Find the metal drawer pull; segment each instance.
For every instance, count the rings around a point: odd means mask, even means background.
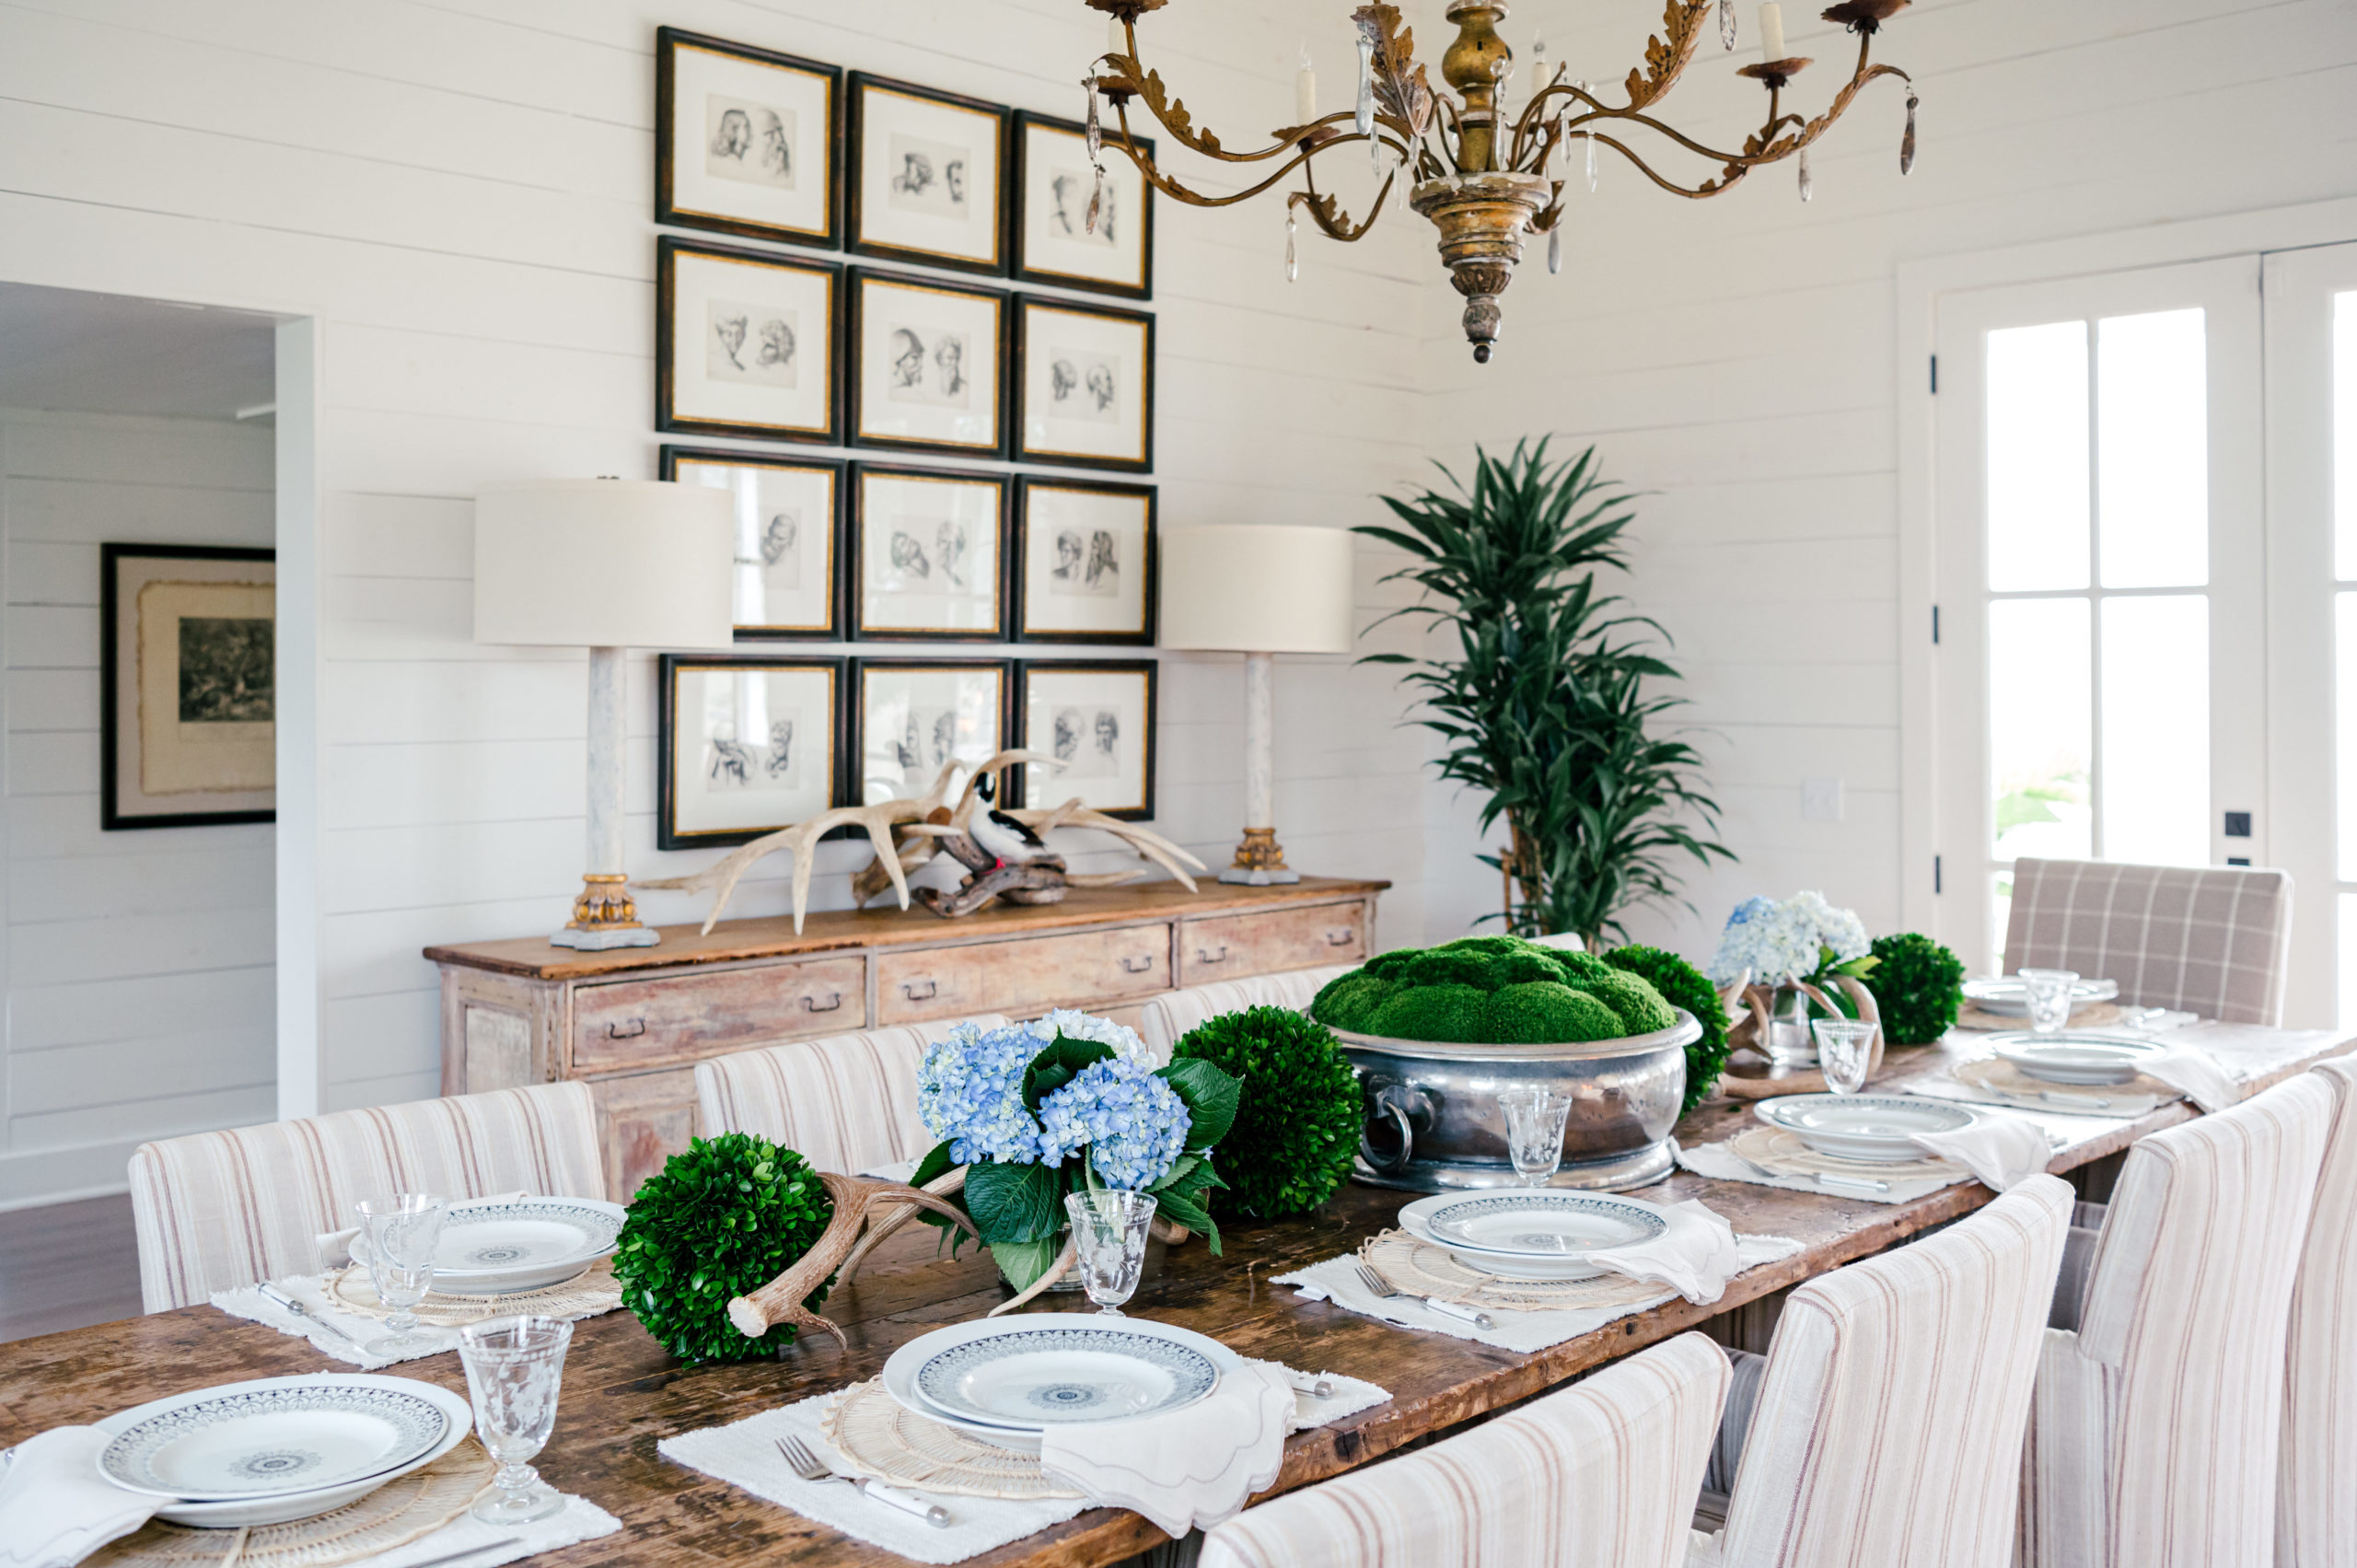
[[[609,1023],[607,1033],[610,1039],[621,1040],[635,1038],[643,1035],[647,1031],[644,1018],[629,1019],[628,1027]]]
[[[1154,966],[1154,959],[1150,955],[1138,957],[1123,957],[1120,960],[1120,966],[1125,973],[1139,974],[1150,971]]]
[[[903,982],[900,987],[906,999],[913,1002],[930,999],[937,995],[937,982],[929,979],[922,982],[923,989],[919,992],[915,982]]]
[[[814,998],[806,994],[801,1000],[804,1010],[814,1013],[825,1013],[839,1010],[842,1005],[842,995],[837,992],[823,1005]]]
[[[1329,947],[1342,947],[1353,945],[1357,938],[1356,931],[1351,927],[1338,930],[1329,929],[1326,934],[1326,942]]]
[[[1197,962],[1206,965],[1214,965],[1225,961],[1228,949],[1224,943],[1215,953],[1198,947],[1196,955]]]

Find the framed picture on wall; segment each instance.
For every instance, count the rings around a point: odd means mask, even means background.
[[[662,479],[728,491],[735,504],[737,522],[735,620],[738,638],[800,638],[834,641],[845,636],[842,600],[842,528],[847,515],[845,466],[839,461],[666,446],[661,450]]]
[[[842,110],[842,72],[834,66],[668,27],[656,31],[656,222],[831,249],[840,238],[841,176],[836,162]]]
[[[850,439],[853,445],[997,458],[1004,449],[1006,432],[1005,392],[1010,296],[1002,291],[855,268],[849,274]]]
[[[1004,211],[1009,114],[1002,106],[862,73],[852,73],[848,84],[848,248],[857,253],[997,275],[1007,272]]]
[[[1155,387],[1155,317],[1118,308],[1085,306],[1026,296],[1017,304],[1016,368],[1020,411],[1013,458],[1017,461],[1144,471],[1151,470]]]
[[[1017,494],[1014,555],[1016,563],[1016,639],[1151,645],[1155,640],[1156,492],[1153,486],[1026,476]]]
[[[107,830],[275,821],[274,552],[267,549],[105,543],[101,547],[100,657],[100,826]]]
[[[665,237],[658,241],[656,426],[663,431],[837,444],[842,376],[837,341],[841,268],[830,263]]]
[[[666,655],[658,662],[658,847],[665,850],[744,843],[844,803],[842,732],[843,660],[761,655]]]
[[[859,464],[853,469],[851,613],[853,636],[859,639],[925,639],[1005,641],[1005,528],[1011,476],[988,472]]]
[[[1093,809],[1124,819],[1144,819],[1154,816],[1156,754],[1155,737],[1158,666],[1151,660],[1027,662],[1018,666],[1018,746],[1051,755],[1064,765],[1059,770],[1027,763],[1017,784],[1017,796],[1026,806],[1051,807],[1075,797]]]
[[[1087,152],[1084,124],[1019,110],[1015,119],[1014,274],[1023,280],[1145,300],[1152,296],[1153,190],[1129,157],[1108,151],[1101,160],[1106,176],[1100,188]],[[1140,147],[1151,157],[1155,145],[1140,136]]]
[[[1011,725],[1008,705],[1013,667],[1004,660],[946,661],[861,659],[853,661],[853,743],[857,802],[866,804],[921,796],[952,762],[970,772],[1005,748]]]

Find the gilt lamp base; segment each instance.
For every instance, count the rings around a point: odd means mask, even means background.
[[[639,923],[633,900],[627,891],[627,877],[618,874],[586,874],[585,886],[574,907],[574,921],[550,937],[552,945],[573,949],[597,951],[659,945],[660,932]]]
[[[1272,828],[1246,828],[1233,864],[1219,874],[1221,883],[1257,886],[1299,883],[1301,874],[1286,866],[1282,847],[1277,843]]]

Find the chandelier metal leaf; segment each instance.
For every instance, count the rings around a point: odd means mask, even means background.
[[[1369,233],[1403,181],[1407,203],[1437,227],[1441,256],[1466,306],[1462,323],[1478,362],[1488,363],[1503,320],[1500,303],[1530,234],[1550,236],[1550,267],[1559,265],[1566,178],[1556,172],[1558,154],[1568,167],[1578,137],[1591,189],[1598,145],[1619,154],[1664,192],[1695,200],[1721,195],[1763,166],[1796,158],[1803,201],[1814,192],[1806,153],[1875,79],[1887,75],[1910,83],[1900,172],[1914,164],[1918,98],[1907,72],[1871,61],[1875,34],[1911,0],[1844,0],[1821,14],[1859,37],[1856,67],[1819,116],[1786,111],[1785,91],[1812,60],[1785,52],[1778,6],[1760,6],[1763,59],[1738,71],[1767,89],[1767,119],[1736,150],[1715,148],[1670,126],[1655,112],[1690,64],[1707,32],[1736,47],[1733,0],[1669,0],[1661,27],[1622,84],[1624,102],[1611,103],[1561,65],[1548,73],[1542,45],[1534,50],[1536,87],[1517,112],[1506,111],[1515,56],[1496,30],[1510,10],[1504,0],[1452,0],[1445,15],[1459,30],[1439,62],[1446,91],[1434,89],[1397,5],[1364,4],[1353,13],[1360,64],[1353,108],[1318,116],[1306,63],[1296,123],[1275,130],[1271,145],[1232,152],[1139,56],[1137,22],[1169,0],[1085,0],[1115,20],[1112,45],[1086,77],[1091,157],[1109,143],[1158,191],[1191,205],[1225,208],[1252,199],[1301,173],[1303,188],[1287,192],[1289,274],[1294,267],[1293,213],[1303,212],[1328,237],[1349,243]],[[1131,134],[1131,103],[1137,102],[1171,140],[1219,163],[1279,165],[1258,182],[1226,195],[1194,191],[1161,168]],[[1354,220],[1332,192],[1319,189],[1316,158],[1352,143],[1365,143],[1381,185],[1364,221]],[[1630,144],[1642,131],[1717,168],[1690,186],[1659,171]],[[1104,125],[1099,100],[1112,109],[1113,126]]]

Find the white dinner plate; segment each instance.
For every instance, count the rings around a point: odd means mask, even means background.
[[[2045,1037],[2026,1032],[1989,1037],[1993,1054],[2014,1064],[2027,1075],[2061,1085],[2084,1086],[2111,1086],[2128,1083],[2141,1072],[2143,1064],[2167,1048],[2139,1037],[2091,1031],[2066,1032]]]
[[[900,1348],[886,1364],[886,1391],[907,1410],[1012,1447],[1034,1448],[1046,1427],[1077,1425],[1181,1410],[1212,1393],[1221,1377],[1242,1368],[1241,1357],[1208,1337],[1153,1320],[1087,1314],[1042,1314],[1006,1319],[988,1319],[935,1330]]]
[[[2014,975],[2001,978],[1970,980],[1964,983],[1964,996],[1984,1013],[2003,1016],[2027,1016],[2026,983]],[[2117,998],[2119,990],[2117,981],[2083,979],[2073,985],[2073,1005],[2074,1010]]]
[[[1829,1093],[1782,1097],[1758,1102],[1754,1113],[1768,1124],[1793,1132],[1817,1152],[1829,1156],[1865,1163],[1905,1163],[1926,1157],[1910,1140],[1916,1133],[1956,1132],[1973,1123],[1979,1114],[1968,1107],[1915,1097],[1867,1095],[1838,1096]]]
[[[1652,1241],[1667,1231],[1667,1217],[1657,1205],[1608,1194],[1531,1190],[1437,1194],[1405,1205],[1399,1214],[1401,1228],[1487,1273],[1528,1280],[1575,1280],[1594,1277],[1607,1272],[1587,1260],[1592,1252]]]
[[[452,1206],[444,1219],[436,1248],[434,1289],[459,1294],[509,1294],[543,1288],[571,1279],[613,1250],[627,1213],[621,1206],[590,1199],[528,1198],[519,1200],[479,1202]],[[369,1258],[365,1230],[351,1245],[354,1260],[366,1264]]]

